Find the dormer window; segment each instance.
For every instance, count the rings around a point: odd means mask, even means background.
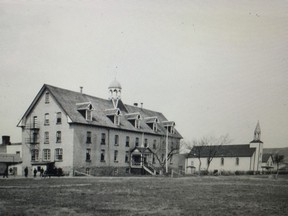
[[[76,104],[77,108],[77,109],[82,116],[88,121],[92,121],[92,112],[94,109],[94,108],[91,103],[92,102],[85,102],[83,103],[78,103]]]
[[[126,114],[126,117],[129,122],[136,128],[139,129],[140,127],[141,116],[140,113],[129,113],[131,114]]]
[[[113,123],[114,124],[118,126],[120,125],[120,118],[121,112],[119,108],[115,108],[117,109],[106,109],[105,111],[106,115]]]
[[[175,132],[175,128],[174,130],[175,124],[175,122],[173,121],[164,121],[162,122],[164,126],[166,129],[167,131],[168,129],[168,133],[174,134]]]
[[[154,131],[157,132],[158,128],[158,118],[156,117],[148,117],[144,119],[146,120],[145,121],[148,126]]]

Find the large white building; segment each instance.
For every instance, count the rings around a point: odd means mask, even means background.
[[[129,173],[147,173],[154,174],[166,165],[166,154],[167,154],[169,169],[173,168],[178,170],[177,157],[181,136],[175,128],[175,123],[172,121],[168,121],[162,113],[146,109],[141,106],[135,105],[133,106],[124,104],[121,99],[121,93],[122,89],[120,83],[115,80],[109,85],[109,99],[103,99],[82,93],[82,91],[76,92],[44,84],[32,103],[23,116],[18,126],[22,128],[23,168],[27,166],[30,174],[34,168],[38,169],[54,166],[63,169],[64,173],[71,175],[77,173],[85,173],[93,175],[115,175]]]
[[[200,170],[207,170],[209,158],[213,157],[209,167],[208,171],[212,171],[216,170],[221,172],[222,171],[233,171],[231,172],[240,171],[262,171],[263,142],[261,140],[261,131],[259,122],[258,122],[255,129],[254,134],[254,139],[248,144],[242,144],[206,146],[194,146],[188,155],[185,162],[185,171],[187,174],[191,174],[199,170],[200,161],[201,163]]]

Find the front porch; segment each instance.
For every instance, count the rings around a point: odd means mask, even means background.
[[[135,147],[131,152],[131,156],[130,165],[131,171],[139,169],[140,170],[136,171],[137,174],[141,173],[142,174],[148,173],[152,175],[156,175],[157,174],[157,170],[156,169],[153,165],[153,153],[149,148],[141,147]]]

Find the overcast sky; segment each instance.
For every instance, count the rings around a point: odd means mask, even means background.
[[[259,119],[264,147],[288,147],[288,1],[247,0],[235,1],[228,0],[216,1],[152,0],[138,1],[134,0],[94,1],[90,0],[54,1],[16,1],[0,0],[0,121],[0,135],[10,135],[12,142],[21,141],[21,129],[15,127],[44,83],[79,92],[79,86],[84,86],[84,93],[108,99],[108,85],[116,77],[122,86],[122,99],[124,103],[130,104],[143,102],[145,108],[162,112],[168,119],[176,122],[176,127],[187,141],[209,135],[218,136],[228,133],[234,144],[249,143],[253,138],[253,132]]]

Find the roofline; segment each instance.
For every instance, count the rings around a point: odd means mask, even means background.
[[[39,91],[36,96],[33,100],[28,108],[24,114],[19,122],[18,121],[17,127],[23,127],[19,125],[21,124],[20,123],[24,120],[23,119],[29,115],[31,111],[34,107],[35,105],[39,100],[41,96],[45,90],[48,90],[49,92],[53,97],[56,102],[59,106],[70,119],[71,119],[69,115],[68,115],[66,111],[61,104],[50,90],[49,87],[50,85],[44,84]],[[55,86],[51,86],[52,87],[54,87]],[[57,87],[55,87],[55,88],[59,88]]]
[[[26,117],[31,111],[39,99],[43,92],[46,87],[46,84],[44,84],[38,92],[36,96],[33,100],[28,108],[24,114],[19,122],[18,121],[17,127],[23,127],[19,125],[21,124],[20,123],[23,121],[24,117]]]

